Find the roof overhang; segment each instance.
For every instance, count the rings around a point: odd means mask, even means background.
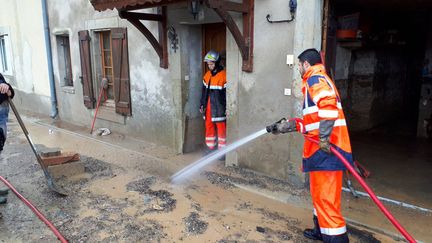
[[[90,0],[90,1],[96,11],[104,11],[108,9],[112,9],[111,10],[115,8],[119,10],[123,9],[126,10],[149,8],[167,5],[169,4],[187,1],[185,0]]]
[[[102,11],[117,8],[120,17],[127,20],[137,28],[149,41],[159,56],[160,60],[160,67],[168,68],[167,30],[167,6],[177,3],[184,2],[189,2],[192,0],[89,0],[96,11]],[[254,13],[254,4],[255,0],[199,0],[199,2],[214,10],[224,22],[229,30],[232,34],[239,48],[243,61],[242,70],[248,72],[252,72],[253,67]],[[157,21],[159,24],[159,40],[155,37],[141,21],[143,20],[152,21]],[[234,12],[241,13],[243,18],[243,27],[241,32],[238,25],[229,12]],[[148,8],[152,8],[158,6],[158,13],[154,14],[133,12],[128,11]]]

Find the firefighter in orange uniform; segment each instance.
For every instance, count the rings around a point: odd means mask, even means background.
[[[204,58],[204,62],[206,62],[209,70],[206,73],[203,78],[202,94],[200,104],[200,111],[203,115],[205,122],[205,142],[208,148],[208,153],[217,149],[216,144],[219,149],[226,146],[226,73],[223,66],[221,64],[221,58],[218,52],[212,50],[208,52]],[[224,156],[220,159],[223,160]]]
[[[307,49],[298,56],[299,62],[299,70],[303,80],[302,85],[302,91],[304,96],[303,109],[303,118],[305,135],[320,141],[318,145],[305,139],[303,155],[303,172],[309,172],[310,180],[310,189],[314,210],[313,220],[314,224],[314,229],[307,229],[303,232],[305,237],[315,240],[334,243],[344,243],[349,242],[346,229],[346,224],[341,212],[341,203],[342,181],[343,171],[347,169],[338,158],[329,151],[331,145],[342,154],[349,162],[353,163],[352,153],[349,136],[344,114],[342,108],[340,96],[333,82],[326,73],[325,68],[322,64],[320,53],[315,49]],[[287,122],[283,121],[275,124],[266,129],[276,134],[290,132],[296,130],[298,125],[293,121]]]

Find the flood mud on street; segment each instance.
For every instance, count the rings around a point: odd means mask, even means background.
[[[191,158],[174,155],[162,158],[157,157],[157,153],[147,157],[129,150],[120,150],[94,140],[57,131],[49,134],[47,126],[29,125],[29,130],[33,133],[39,148],[60,147],[65,150],[80,152],[80,161],[49,167],[56,184],[67,190],[69,196],[59,197],[48,188],[42,171],[16,123],[12,121],[8,140],[0,159],[1,174],[15,186],[17,190],[35,205],[57,228],[69,242],[310,242],[303,237],[303,229],[311,226],[311,211],[308,191],[296,187],[285,181],[262,175],[248,170],[235,167],[226,167],[220,162],[207,167],[200,173],[180,184],[171,184],[168,177],[190,162]],[[0,242],[56,242],[56,237],[13,193],[9,193],[7,204],[0,206],[0,211],[3,216],[0,220]],[[352,242],[391,242],[395,240],[387,235],[350,225],[349,230]],[[275,200],[278,195],[290,195],[288,200]],[[263,196],[264,192],[275,195],[274,198]],[[166,165],[160,166],[161,161],[165,161]]]

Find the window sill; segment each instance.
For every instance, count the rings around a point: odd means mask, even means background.
[[[75,88],[72,86],[64,86],[62,87],[61,88],[62,92],[73,94],[75,94]]]
[[[13,72],[11,71],[5,71],[7,72],[3,71],[3,72],[0,71],[5,78],[7,77],[10,78],[14,78]]]
[[[124,125],[126,124],[125,116],[119,114],[115,112],[115,107],[109,107],[101,105],[99,108],[97,115],[97,118],[100,119]],[[93,112],[93,117],[94,115],[95,109]]]

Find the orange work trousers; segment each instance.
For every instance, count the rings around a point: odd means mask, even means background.
[[[212,150],[215,149],[216,143],[217,141],[218,147],[219,149],[225,147],[226,145],[226,122],[224,121],[212,122],[212,120],[210,99],[209,97],[207,104],[206,112],[205,117],[205,141],[208,148]]]
[[[330,235],[330,236],[339,235],[346,233],[346,226],[345,221],[341,213],[341,203],[342,183],[343,171],[314,171],[310,173],[310,188],[314,209],[314,215],[318,217],[321,234]]]

